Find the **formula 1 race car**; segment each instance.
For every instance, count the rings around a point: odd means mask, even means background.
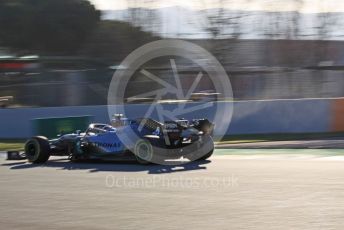
[[[152,119],[146,119],[130,120],[119,115],[111,121],[111,125],[105,124],[90,124],[86,131],[82,133],[78,131],[75,133],[63,135],[56,139],[49,140],[45,137],[37,136],[30,138],[25,145],[25,154],[29,162],[36,163],[43,163],[47,161],[50,156],[69,156],[70,160],[75,161],[91,159],[110,160],[126,160],[133,159],[142,164],[154,163],[163,164],[165,160],[172,159],[177,159],[183,157],[192,161],[208,159],[213,154],[214,146],[212,136],[214,125],[206,119],[197,119],[190,121],[183,119],[161,123]]]

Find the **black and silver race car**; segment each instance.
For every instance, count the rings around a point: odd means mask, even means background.
[[[56,139],[49,140],[45,137],[37,136],[30,138],[25,145],[25,154],[29,162],[36,163],[43,163],[47,161],[50,156],[69,156],[70,160],[74,161],[91,159],[112,160],[126,160],[133,159],[142,164],[147,164],[151,162],[159,164],[166,164],[167,160],[174,159],[185,158],[191,161],[208,159],[212,155],[214,148],[214,144],[212,136],[214,125],[206,119],[195,119],[191,121],[183,119],[161,123],[152,119],[143,119],[131,120],[118,116],[116,119],[112,120],[111,125],[94,123],[89,125],[85,132],[77,131],[74,133],[63,135]]]

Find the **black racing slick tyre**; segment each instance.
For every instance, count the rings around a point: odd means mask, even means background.
[[[135,155],[136,161],[140,164],[146,165],[151,163],[153,158],[154,153],[154,149],[152,145],[148,140],[140,139],[135,145],[134,153]]]
[[[27,158],[29,162],[38,164],[40,163],[44,163],[49,159],[50,155],[50,147],[48,139],[45,137],[40,136],[36,136],[29,139],[25,144],[25,153]]]
[[[190,161],[201,161],[209,159],[213,154],[214,150],[214,143],[212,138],[210,135],[206,135],[202,137],[202,141],[198,144],[200,145],[194,145],[192,149],[191,149],[193,153],[187,157]]]
[[[205,155],[198,159],[199,160],[207,160],[208,159],[213,155],[214,149],[212,150]]]

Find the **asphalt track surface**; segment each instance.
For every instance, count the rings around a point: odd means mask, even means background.
[[[154,165],[144,166],[126,163],[71,163],[62,158],[54,158],[44,165],[34,165],[21,161],[6,161],[3,155],[0,159],[0,225],[2,229],[170,229],[342,229],[344,222],[344,150],[249,150],[245,149],[233,150],[219,149],[209,161],[193,163],[182,166],[164,166]]]

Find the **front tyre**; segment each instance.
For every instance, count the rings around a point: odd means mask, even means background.
[[[44,163],[49,159],[50,155],[50,147],[48,139],[45,137],[40,136],[36,136],[29,139],[25,144],[25,153],[27,158],[29,162],[38,164],[40,163]]]

